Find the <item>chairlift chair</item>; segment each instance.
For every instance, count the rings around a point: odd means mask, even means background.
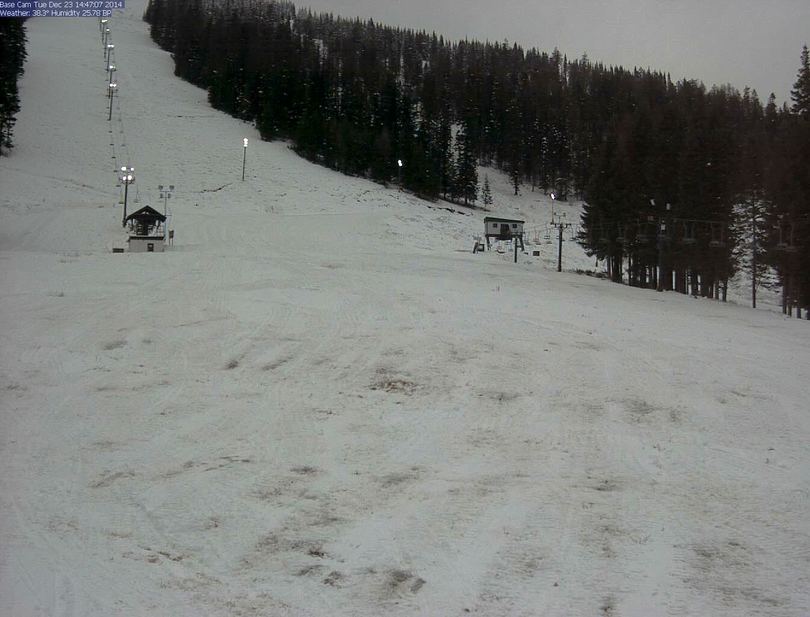
[[[658,227],[658,234],[657,236],[658,240],[666,242],[670,239],[667,233],[666,221],[661,221]]]
[[[779,232],[779,241],[776,246],[777,250],[794,253],[798,251],[798,247],[794,243],[793,226],[791,223],[787,223],[789,229],[788,233],[784,234],[784,227],[781,221],[778,226]],[[785,243],[785,235],[789,238]]]
[[[610,242],[608,238],[604,229],[604,227],[600,226],[600,235],[599,244],[607,244]]]
[[[712,236],[712,239],[709,244],[711,247],[720,248],[725,247],[726,244],[724,240],[724,229],[722,225],[713,223],[710,223]]]
[[[647,232],[647,222],[638,222],[638,231],[636,235],[636,241],[640,243],[647,243],[649,240],[649,236]]]
[[[628,241],[627,234],[627,226],[619,224],[618,227],[618,234],[616,238],[616,242],[621,245],[625,245]]]
[[[682,240],[684,245],[692,245],[696,243],[696,240],[694,234],[694,221],[686,221],[683,223],[684,231],[684,236]]]

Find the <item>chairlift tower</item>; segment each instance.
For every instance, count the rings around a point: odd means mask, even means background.
[[[565,213],[556,213],[552,211],[552,219],[551,226],[557,230],[558,236],[558,250],[557,271],[561,273],[562,255],[562,247],[564,239],[563,236],[565,230],[571,228],[573,224],[568,223],[563,220],[566,215]],[[557,222],[555,222],[555,216],[558,218]]]

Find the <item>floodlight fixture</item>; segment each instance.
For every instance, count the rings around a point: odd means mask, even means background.
[[[122,223],[122,226],[126,226],[127,210],[128,186],[135,181],[134,168],[127,166],[123,166],[119,169],[122,172],[121,179],[125,186],[124,207]]]
[[[160,198],[164,200],[164,216],[168,216],[167,209],[167,203],[168,199],[170,199],[175,187],[174,185],[170,185],[167,187],[164,185],[159,185],[158,189],[160,193]]]
[[[117,83],[113,82],[108,85],[109,93],[109,98],[110,102],[109,109],[108,121],[112,121],[111,120],[113,101],[114,96],[117,89]]]

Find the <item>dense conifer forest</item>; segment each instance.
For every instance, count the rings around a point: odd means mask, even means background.
[[[763,105],[756,92],[686,80],[675,83],[663,72],[606,66],[585,56],[575,59],[503,42],[447,41],[438,35],[313,13],[282,1],[151,0],[145,16],[155,42],[173,54],[176,75],[206,89],[212,106],[256,125],[264,139],[285,139],[304,158],[343,172],[384,183],[395,182],[421,196],[474,203],[480,198],[478,163],[508,172],[515,190],[536,190],[585,201],[580,241],[589,253],[607,261],[612,280],[724,299],[729,279],[743,268],[750,274],[754,306],[757,288],[769,281],[782,287],[784,312],[799,315],[810,307],[810,69],[806,47],[802,51],[791,105],[778,106],[772,94]]]
[[[17,114],[20,110],[18,88],[18,79],[23,73],[24,62],[26,57],[24,18],[1,18],[0,23],[0,155],[8,152],[13,146],[12,134]]]

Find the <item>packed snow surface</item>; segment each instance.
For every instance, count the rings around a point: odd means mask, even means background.
[[[540,242],[540,255],[471,251],[485,215],[522,218],[530,229],[548,222],[553,206],[575,223],[580,205],[554,203],[528,186],[515,198],[504,177],[488,169],[496,201],[489,213],[417,197],[306,163],[281,143],[261,142],[253,127],[210,109],[204,92],[174,77],[171,56],[155,47],[141,18],[146,1],[132,0],[110,20],[119,88],[109,121],[108,76],[97,20],[35,19],[27,22],[30,43],[13,153],[0,161],[0,615],[12,617],[402,615],[797,616],[810,614],[810,379],[810,328],[772,311],[622,286],[572,271],[595,266],[572,241],[564,243],[563,273],[555,272],[556,245]],[[164,254],[112,253],[126,245],[115,168],[136,168],[127,207],[167,209],[176,238]],[[156,192],[159,184],[177,186],[166,204]]]

